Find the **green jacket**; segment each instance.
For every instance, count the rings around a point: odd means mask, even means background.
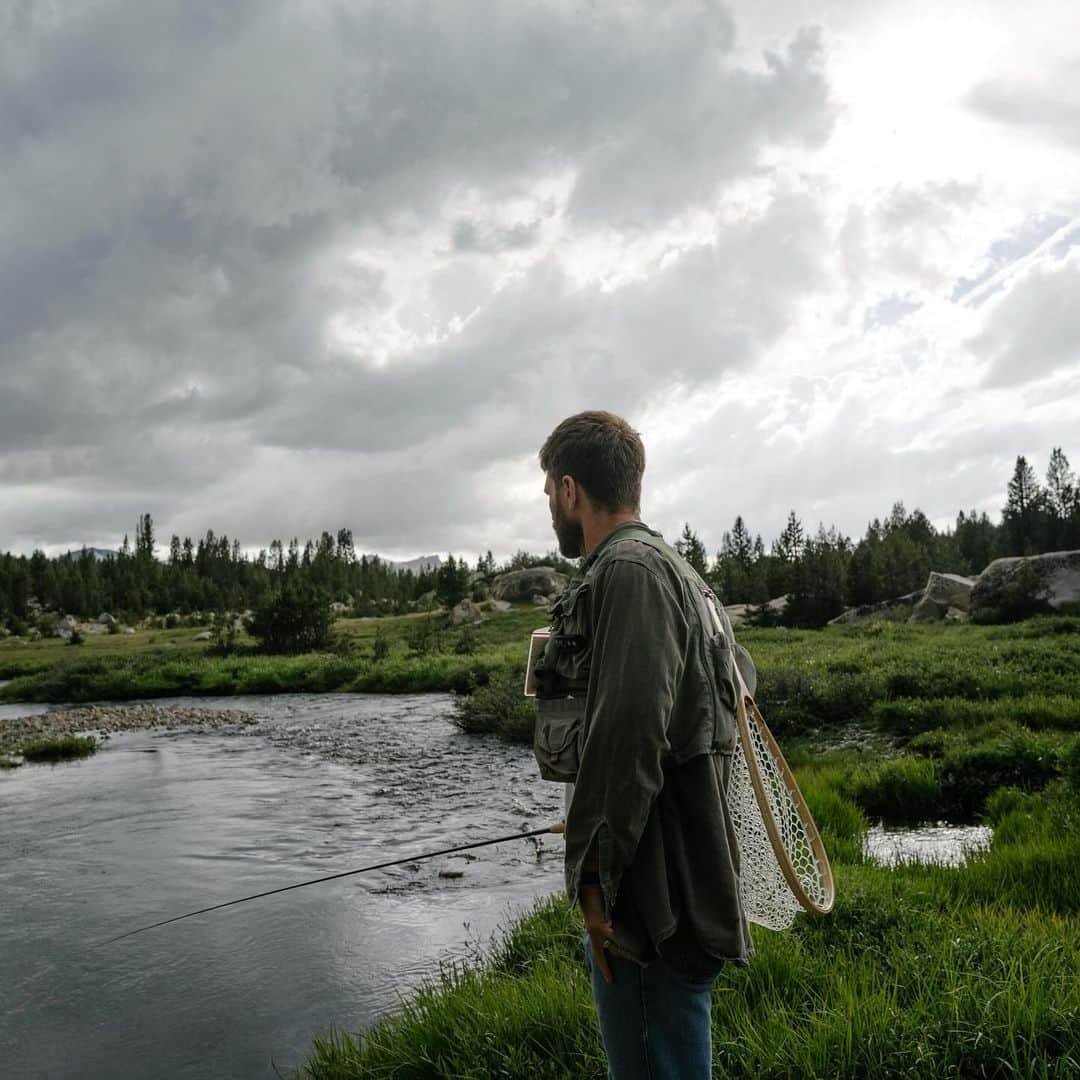
[[[696,572],[654,531],[637,521],[619,525],[585,559],[580,574],[552,606],[552,636],[537,671],[540,683],[535,750],[545,777],[575,781],[566,820],[565,851],[566,888],[571,901],[578,901],[583,859],[596,838],[601,885],[619,946],[647,963],[658,955],[656,946],[674,935],[697,941],[706,952],[744,965],[754,952],[739,893],[739,851],[726,796],[736,739],[734,662],[753,694],[756,680],[750,656],[734,643],[728,618],[720,612],[725,632],[716,633],[705,598],[712,594]]]

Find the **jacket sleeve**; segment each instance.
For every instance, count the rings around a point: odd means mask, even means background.
[[[685,661],[688,627],[681,605],[671,586],[643,561],[619,556],[599,572],[593,591],[591,616],[593,643],[584,735],[573,798],[566,817],[565,858],[567,891],[572,902],[578,900],[582,863],[595,837],[599,856],[599,875],[609,914],[613,908],[620,881],[635,852],[651,808],[663,785],[663,765],[669,746],[667,731]]]

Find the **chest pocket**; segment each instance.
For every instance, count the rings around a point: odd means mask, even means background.
[[[717,692],[716,712],[712,748],[721,753],[730,754],[734,752],[737,738],[736,718],[737,696],[734,653],[730,638],[721,630],[710,639],[709,648]]]
[[[712,750],[729,755],[734,752],[737,739],[736,713],[738,692],[733,643],[720,616],[718,603],[710,592],[705,598],[710,621],[706,624],[706,651],[716,692]]]
[[[552,627],[544,652],[534,670],[537,688],[533,749],[542,777],[548,780],[571,783],[576,777],[585,725],[586,701],[592,652],[588,603],[589,581],[573,582],[551,607]]]

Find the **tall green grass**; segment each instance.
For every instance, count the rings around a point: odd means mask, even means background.
[[[90,756],[98,750],[98,741],[92,737],[70,736],[65,736],[35,740],[23,744],[20,751],[26,762],[56,762]]]
[[[748,969],[724,969],[713,995],[714,1075],[725,1077],[1072,1077],[1080,1072],[1080,840],[1074,795],[1060,782],[1039,796],[1014,792],[994,799],[1000,830],[1010,815],[1028,815],[960,869],[909,865],[890,870],[846,854],[828,839],[837,881],[837,906],[824,918],[799,917],[791,930],[780,934],[754,927],[756,955]],[[317,1038],[302,1074],[324,1080],[365,1077],[604,1077],[605,1066],[581,949],[579,920],[561,897],[551,897],[506,931],[487,961],[447,967],[397,1012],[360,1036],[337,1032]],[[825,832],[840,835],[858,830],[860,813],[822,785],[823,770],[800,771],[800,783]],[[1046,814],[1065,824],[1052,836],[1043,829]]]

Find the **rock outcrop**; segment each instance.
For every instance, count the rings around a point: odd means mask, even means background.
[[[1013,609],[1029,604],[1033,611],[1041,607],[1047,610],[1057,610],[1066,604],[1080,603],[1080,549],[1024,557],[1020,556],[996,559],[985,568],[976,580],[971,595],[971,610],[990,609]]]
[[[764,605],[750,604],[727,604],[723,606],[733,628],[752,623],[757,615],[764,614],[770,625],[776,624],[786,609],[788,602],[788,598],[786,594],[768,601]]]
[[[548,566],[540,566],[508,572],[496,577],[491,586],[491,595],[493,599],[514,602],[529,602],[536,594],[548,597],[560,592],[566,587],[568,580],[567,576]]]
[[[484,621],[481,610],[476,603],[467,598],[462,600],[450,610],[449,620],[453,626],[474,624]]]
[[[936,622],[945,619],[952,609],[955,613],[951,619],[955,619],[968,612],[974,580],[960,575],[945,573],[931,572],[922,596],[913,609],[908,621],[914,623]]]
[[[861,605],[848,609],[829,621],[829,625],[841,625],[850,623],[880,619],[902,620],[908,618],[915,607],[923,597],[925,590],[921,589],[893,599],[872,604]]]

